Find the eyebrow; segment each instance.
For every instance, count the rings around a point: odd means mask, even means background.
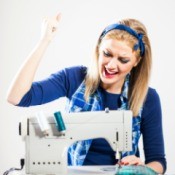
[[[130,60],[131,56],[129,55],[126,54],[128,53],[124,53],[120,55],[119,56],[119,57],[124,58],[129,58]],[[111,54],[114,55],[113,51],[111,49],[107,48],[103,48],[102,50],[105,50]]]
[[[123,53],[125,54],[121,54],[120,57],[125,57],[130,58],[132,56],[128,55],[126,54],[128,53]]]

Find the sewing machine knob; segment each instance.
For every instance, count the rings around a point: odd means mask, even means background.
[[[19,134],[21,137],[21,122],[19,122]]]
[[[109,108],[107,108],[109,107],[105,108],[105,113],[109,113]]]

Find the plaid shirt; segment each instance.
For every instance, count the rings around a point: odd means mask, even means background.
[[[84,97],[85,89],[85,85],[83,81],[82,83],[73,95],[72,98],[66,108],[68,112],[72,112],[91,111],[98,111],[102,110],[102,102],[100,94],[98,90],[98,89],[91,95],[88,102],[85,101]],[[85,159],[89,149],[92,142],[92,138],[88,140],[78,141],[71,146],[69,147],[68,154],[68,165],[76,166],[79,165],[83,165],[83,163]],[[139,114],[137,117],[133,117],[132,136],[132,151],[128,152],[122,152],[122,157],[124,157],[128,155],[135,155],[138,146],[138,142],[141,134],[140,130],[140,126],[141,116],[142,109],[141,108]],[[129,82],[129,75],[128,75],[125,80],[122,92],[120,97],[121,103],[121,107],[117,110],[127,110],[128,108],[127,96],[128,92]]]

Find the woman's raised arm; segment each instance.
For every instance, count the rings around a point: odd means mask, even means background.
[[[57,30],[57,27],[61,17],[61,15],[60,13],[56,15],[56,16],[48,18],[44,18],[42,24],[41,32],[41,36],[39,41],[33,50],[25,60],[21,67],[14,78],[10,87],[7,93],[7,101],[12,104],[17,105],[20,101],[22,98],[31,87],[36,72],[40,62],[50,42],[51,42],[55,35]]]

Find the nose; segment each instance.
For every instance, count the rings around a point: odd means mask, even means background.
[[[107,65],[107,68],[112,69],[118,68],[116,67],[118,66],[117,59],[116,58],[112,58],[112,60],[111,58]]]

